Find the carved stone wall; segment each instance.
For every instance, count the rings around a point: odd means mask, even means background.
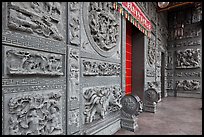
[[[201,69],[202,63],[202,22],[201,24],[202,18],[202,7],[200,3],[196,2],[192,7],[185,9],[185,8],[175,11],[171,12],[168,17],[169,26],[168,31],[169,31],[168,48],[169,58],[168,58],[171,63],[168,67],[168,74],[174,77],[169,77],[167,81],[169,89],[169,95],[178,96],[196,97],[199,98],[201,97],[202,88],[201,79],[202,67]]]
[[[2,2],[2,15],[5,15],[2,19],[2,62],[3,66],[2,73],[2,134],[21,135],[47,135],[66,134],[66,106],[65,108],[66,100],[66,71],[65,67],[66,55],[66,34],[64,29],[67,17],[65,11],[66,3],[62,2]]]
[[[80,130],[80,124],[81,126],[80,119],[80,112],[81,114],[80,107],[80,80],[80,72],[81,68],[80,63],[80,53],[81,37],[80,35],[81,31],[80,27],[81,23],[80,14],[81,16],[81,7],[80,9],[81,3],[79,2],[68,2],[67,8],[68,12],[68,31],[67,29],[68,35],[68,50],[67,57],[68,61],[67,66],[67,83],[68,89],[67,87],[68,94],[67,98],[68,102],[67,107],[68,111],[67,112],[68,119],[67,120],[67,134],[79,134]]]
[[[82,21],[81,28],[81,48],[80,52],[81,58],[80,62],[81,70],[80,77],[81,91],[80,95],[82,103],[80,108],[81,124],[82,131],[81,134],[100,134],[108,131],[104,134],[112,134],[117,131],[119,126],[121,126],[117,124],[120,123],[119,115],[120,107],[120,98],[122,97],[121,82],[121,21],[121,17],[118,11],[114,10],[112,2],[84,2],[81,6],[82,11],[81,20]],[[108,126],[115,125],[110,131]],[[112,122],[108,121],[112,118]]]

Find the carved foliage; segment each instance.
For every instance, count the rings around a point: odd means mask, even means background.
[[[183,51],[178,50],[180,51],[176,51],[176,68],[199,68],[200,66],[200,62],[201,58],[200,51],[199,49],[195,50],[191,49],[187,49]]]
[[[120,64],[111,63],[98,61],[83,60],[83,75],[86,76],[119,76],[120,74],[120,66],[121,68]]]
[[[49,92],[51,93],[43,94],[35,94],[35,93],[28,95],[21,95],[16,97],[12,97],[9,101],[9,105],[8,103],[10,117],[8,123],[9,121],[9,134],[12,135],[41,135],[50,134],[48,135],[60,134],[63,132],[62,125],[61,111],[62,111],[60,106],[61,100],[61,93],[59,92]]]
[[[80,43],[79,30],[80,32],[80,21],[79,17],[80,11],[80,6],[79,4],[81,3],[77,2],[71,2],[69,3],[70,15],[70,20],[69,24],[70,28],[70,43],[74,45],[79,45]]]
[[[63,75],[62,68],[62,55],[54,54],[43,53],[39,53],[36,51],[20,50],[12,49],[6,51],[7,63],[8,74],[34,74],[53,75]]]
[[[182,81],[177,81],[176,84],[176,88],[177,90],[182,89],[186,91],[196,90],[200,89],[200,82],[197,80],[180,80]]]
[[[61,35],[57,26],[62,25],[61,22],[62,9],[61,4],[60,2],[12,2],[10,3],[9,12],[8,23],[8,27],[15,30],[23,31],[29,33],[34,33],[43,36],[47,38],[52,38],[60,41],[63,40],[63,36]]]
[[[121,90],[119,85],[114,85],[116,86],[102,87],[94,87],[85,89],[83,93],[83,96],[85,100],[85,109],[84,113],[85,117],[85,122],[88,123],[89,123],[96,119],[96,115],[101,116],[99,117],[104,118],[107,113],[112,111],[116,111],[122,107],[120,103],[120,102],[122,95]]]

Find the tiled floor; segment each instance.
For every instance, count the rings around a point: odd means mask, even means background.
[[[144,112],[139,115],[138,123],[139,127],[135,133],[122,129],[115,133],[115,135],[202,135],[202,109],[201,111],[202,103],[202,99],[190,98],[170,97],[166,97],[168,98],[163,98],[162,101],[157,104],[157,112],[155,113]]]

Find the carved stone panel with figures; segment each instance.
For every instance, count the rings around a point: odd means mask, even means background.
[[[83,91],[83,97],[85,101],[84,112],[85,119],[85,123],[90,123],[97,119],[105,118],[105,117],[108,113],[113,112],[118,110],[122,108],[120,101],[122,97],[120,85],[111,85],[107,86],[101,86],[84,88]]]
[[[112,2],[87,2],[83,4],[83,15],[84,27],[88,38],[94,50],[100,55],[104,57],[110,57],[114,54],[119,50],[120,36],[120,21],[119,14],[118,12],[114,10]]]
[[[9,29],[35,35],[38,36],[42,36],[46,38],[49,38],[60,41],[64,41],[65,39],[62,33],[63,33],[63,22],[62,22],[64,14],[64,7],[61,2],[10,2],[8,6],[8,25]]]
[[[176,90],[182,90],[186,91],[199,90],[200,88],[200,81],[198,80],[179,80],[177,81],[176,82]]]
[[[201,60],[201,56],[200,49],[195,50],[193,49],[186,49],[183,51],[180,50],[176,51],[176,68],[199,68],[200,66]]]
[[[82,61],[83,67],[83,76],[120,76],[121,67],[120,64],[113,63],[107,62],[102,61],[94,60],[83,59]]]
[[[42,52],[31,50],[23,49],[21,48],[5,47],[5,54],[4,52],[6,59],[6,69],[8,74],[11,75],[29,75],[33,74],[38,75],[50,75],[60,76],[64,75],[63,68],[62,69],[63,61],[63,56],[59,54],[50,53]]]
[[[70,15],[68,20],[69,24],[68,30],[70,30],[69,33],[69,44],[76,45],[74,46],[79,46],[80,44],[80,23],[81,25],[80,16],[80,2],[69,2],[68,5],[70,7],[68,7]]]
[[[54,90],[47,90],[39,92],[39,91],[31,93],[30,92],[26,92],[22,94],[13,93],[11,94],[5,94],[4,105],[8,107],[4,110],[5,124],[4,126],[5,134],[10,135],[58,135],[63,133],[62,116],[63,115],[62,110],[63,112],[62,105],[62,92],[59,88]]]

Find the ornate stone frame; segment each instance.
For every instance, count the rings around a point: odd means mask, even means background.
[[[99,54],[104,57],[110,57],[114,54],[115,54],[117,50],[119,47],[120,41],[120,37],[121,37],[119,34],[117,41],[116,46],[109,50],[110,51],[105,51],[101,49],[100,48],[96,43],[91,35],[90,30],[88,23],[89,18],[88,17],[88,7],[90,3],[91,2],[86,2],[84,3],[83,4],[83,20],[86,33],[89,41],[90,41],[91,45],[95,51]],[[120,26],[119,29],[118,33],[120,34],[121,32]],[[119,27],[120,25],[120,20],[119,22]]]

